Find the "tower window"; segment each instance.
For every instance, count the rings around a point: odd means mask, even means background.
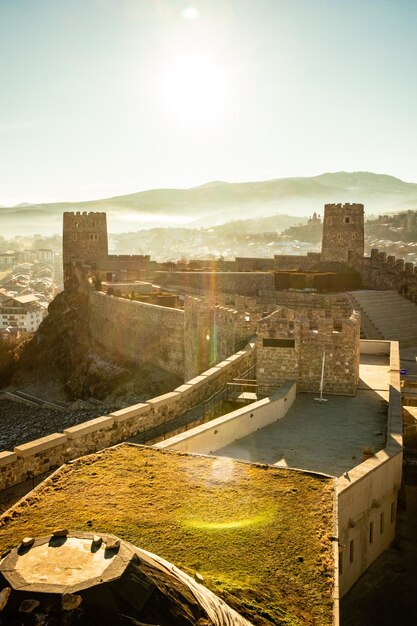
[[[355,240],[356,236],[355,234],[352,234],[352,240]]]
[[[342,235],[340,234],[339,235],[338,233],[337,238],[339,241],[342,239]]]
[[[79,223],[77,220],[75,223],[75,227],[78,228],[79,227]]]
[[[353,563],[354,561],[354,542],[353,538],[350,542],[349,547],[349,559],[350,563]]]
[[[351,219],[350,216],[345,216],[344,221],[345,224],[349,224],[351,223]]]
[[[75,233],[73,235],[73,240],[77,240],[78,239],[78,235],[79,234]]]

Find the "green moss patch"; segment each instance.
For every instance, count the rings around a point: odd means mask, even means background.
[[[280,468],[249,464],[225,458],[197,456],[143,447],[122,445],[79,460],[62,468],[22,502],[6,513],[1,520],[0,549],[2,553],[19,543],[24,536],[42,536],[60,526],[73,531],[111,532],[142,548],[158,554],[193,575],[197,571],[205,578],[203,583],[256,625],[279,624],[290,626],[305,624],[325,626],[332,624],[333,558],[332,548],[334,484],[332,479]]]

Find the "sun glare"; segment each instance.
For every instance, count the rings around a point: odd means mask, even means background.
[[[215,123],[224,109],[228,93],[226,72],[221,64],[208,56],[198,53],[182,54],[174,58],[162,76],[160,86],[161,105],[163,109],[175,117],[177,122],[185,126],[190,126],[198,124],[205,126],[209,126]]]

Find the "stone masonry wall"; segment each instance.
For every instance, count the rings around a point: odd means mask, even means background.
[[[256,332],[256,324],[253,317],[224,304],[216,304],[217,298],[212,302],[213,298],[188,296],[185,300],[184,308],[185,324],[185,378],[191,378],[208,368],[223,360],[244,346],[247,342]]]
[[[377,249],[372,249],[370,257],[365,257],[361,271],[364,286],[369,289],[380,289],[384,290],[391,289],[398,291],[412,301],[417,302],[417,266],[391,255],[387,256],[385,252],[381,252]]]
[[[187,293],[206,294],[223,293],[238,294],[248,296],[257,296],[260,290],[274,290],[274,276],[272,272],[156,272],[155,281],[157,284],[177,287]]]
[[[90,321],[92,336],[95,341],[113,354],[118,354],[135,362],[140,363],[151,362],[168,371],[184,377],[184,312],[179,309],[175,309],[109,296],[97,291],[91,291],[91,317]]]
[[[226,383],[241,375],[255,363],[256,350],[255,343],[250,343],[242,350],[171,392],[151,399],[144,403],[137,404],[79,425],[65,429],[63,433],[55,433],[46,437],[15,447],[13,451],[0,451],[0,490],[2,490],[52,470],[61,465],[81,456],[95,452],[124,441],[141,433],[145,430],[167,422],[167,435],[175,433],[169,431],[169,421],[200,403],[224,387]]]
[[[323,354],[325,350],[324,392],[346,395],[354,395],[359,378],[360,320],[358,313],[353,313],[349,318],[338,321],[323,317],[314,321],[305,317],[299,317],[299,313],[286,308],[282,308],[259,321],[257,337],[257,381],[261,392],[268,393],[285,381],[296,381],[298,391],[319,391],[321,378]]]
[[[321,260],[321,254],[312,252],[305,255],[274,255],[274,270],[313,270]]]

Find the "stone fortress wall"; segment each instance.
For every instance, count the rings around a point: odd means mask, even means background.
[[[412,301],[417,302],[417,266],[403,260],[392,255],[388,255],[384,252],[381,252],[377,249],[372,249],[370,257],[364,257],[363,264],[361,271],[363,278],[364,284],[367,288],[372,289],[386,290],[390,289],[398,291]]]
[[[90,299],[91,303],[91,316],[90,323],[93,340],[113,354],[118,354],[134,362],[141,364],[151,362],[160,367],[183,378],[184,374],[184,311],[107,295],[97,291],[91,291]]]
[[[241,306],[239,310],[234,307],[226,304],[226,298],[217,296],[214,300],[210,297],[197,297],[187,296],[185,300],[184,312],[185,322],[184,330],[185,336],[184,362],[185,379],[192,378],[204,370],[227,358],[244,346],[247,342],[256,332],[256,319],[260,316],[249,313]]]
[[[256,346],[253,340],[241,350],[171,392],[115,412],[66,429],[62,432],[52,434],[46,437],[15,447],[13,451],[0,451],[0,491],[24,481],[43,474],[81,456],[93,453],[138,435],[151,428],[162,425],[191,409],[225,387],[227,383],[242,375],[255,364]],[[166,431],[171,435],[176,431]]]
[[[323,352],[325,352],[325,363],[323,392],[354,396],[359,379],[360,317],[355,311],[350,317],[339,320],[323,317],[314,319],[300,316],[300,312],[285,308],[281,308],[259,321],[257,331],[257,384],[262,393],[271,393],[285,381],[297,381],[297,391],[319,391],[321,381]]]

